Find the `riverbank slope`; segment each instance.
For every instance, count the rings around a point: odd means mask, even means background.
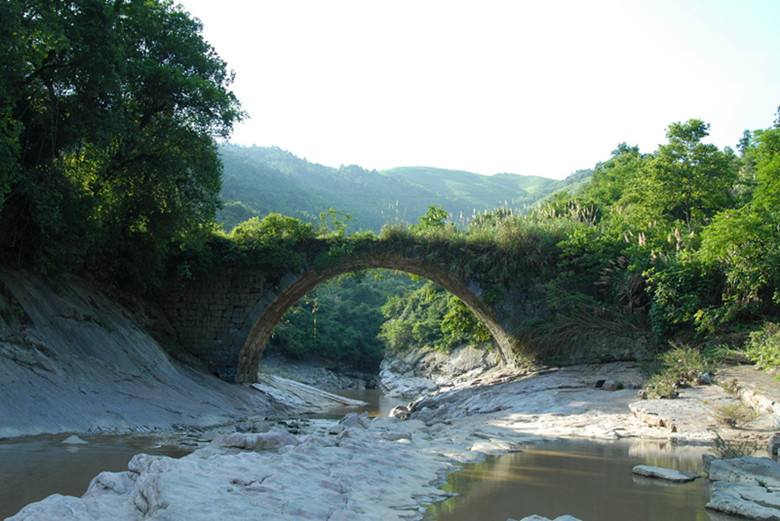
[[[0,438],[63,432],[143,432],[215,425],[248,416],[262,415],[273,410],[272,404],[263,395],[245,387],[228,384],[190,364],[174,359],[139,323],[139,317],[87,281],[73,276],[64,276],[54,282],[24,271],[0,269]]]

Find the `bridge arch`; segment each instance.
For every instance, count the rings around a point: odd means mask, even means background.
[[[380,255],[358,255],[340,260],[336,265],[323,269],[311,269],[284,277],[268,303],[255,310],[252,325],[239,351],[235,376],[236,383],[246,383],[255,381],[261,357],[274,329],[287,311],[306,294],[320,284],[339,275],[362,270],[379,268],[390,269],[420,276],[436,283],[462,300],[486,327],[497,344],[502,359],[506,364],[514,359],[514,346],[512,338],[498,320],[490,306],[483,299],[483,290],[478,284],[429,262],[405,255],[384,253]]]

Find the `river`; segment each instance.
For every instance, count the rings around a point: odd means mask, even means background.
[[[40,500],[54,493],[79,496],[83,494],[93,477],[103,471],[127,471],[127,464],[133,455],[140,453],[156,454],[179,457],[190,451],[174,446],[161,446],[158,439],[150,436],[82,436],[89,443],[85,445],[63,445],[61,441],[65,435],[53,437],[48,436],[0,441],[0,520],[14,514],[26,504]]]
[[[536,513],[551,517],[568,513],[585,520],[613,521],[624,520],[706,521],[710,519],[703,508],[708,495],[706,479],[679,486],[632,476],[631,467],[642,463],[666,466],[694,472],[701,471],[701,448],[683,448],[655,442],[631,442],[552,441],[525,447],[521,452],[487,458],[483,463],[468,465],[448,478],[446,489],[459,495],[429,508],[426,521],[504,521]],[[23,506],[52,494],[82,495],[93,477],[103,471],[123,471],[132,456],[141,452],[179,457],[190,452],[182,447],[161,444],[159,438],[148,436],[83,436],[89,443],[85,445],[62,445],[63,436],[0,441],[0,520],[15,513]],[[340,393],[369,403],[362,411],[372,416],[385,415],[402,400],[389,398],[376,390],[343,391]],[[330,417],[340,417],[345,411],[335,411]]]
[[[535,513],[551,519],[566,513],[587,521],[707,521],[714,519],[704,510],[709,494],[707,480],[701,479],[685,484],[676,484],[634,476],[630,470],[639,463],[665,466],[696,473],[701,471],[701,454],[707,449],[648,442],[613,442],[570,441],[552,441],[526,447],[520,452],[488,458],[482,463],[466,465],[464,469],[449,476],[445,489],[459,495],[431,507],[426,516],[426,521],[505,521],[509,518],[521,519]]]

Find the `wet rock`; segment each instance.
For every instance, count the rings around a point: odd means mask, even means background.
[[[368,427],[370,420],[366,413],[360,414],[352,412],[344,416],[338,423],[342,426],[346,428],[357,427],[364,429]]]
[[[244,450],[264,450],[277,449],[283,446],[299,444],[297,438],[286,431],[276,429],[271,431],[263,433],[242,433],[238,432],[224,435],[216,438],[212,443],[214,445],[227,448],[236,448]]]
[[[400,405],[395,407],[390,411],[389,416],[392,417],[397,418],[400,420],[407,420],[410,414],[410,410],[408,406]]]
[[[270,426],[266,422],[260,421],[246,421],[235,424],[235,431],[241,433],[257,433],[264,432],[268,431]]]
[[[675,469],[645,465],[638,465],[632,468],[633,473],[644,477],[660,479],[668,481],[680,483],[689,482],[695,480],[697,476],[682,472]]]
[[[702,456],[702,460],[703,468],[704,472],[708,474],[709,472],[711,462],[717,459],[715,455],[709,454],[703,454]]]
[[[61,442],[62,444],[71,445],[85,445],[89,443],[76,435],[71,435],[66,438]]]
[[[615,391],[623,388],[623,385],[618,383],[618,382],[611,380],[605,381],[601,388],[606,391]]]
[[[707,504],[707,508],[732,515],[763,521],[780,521],[780,464],[768,458],[744,457],[724,460],[719,458],[710,462],[709,476],[712,483],[710,500]]]
[[[715,482],[711,488],[711,499],[705,506],[709,509],[749,519],[764,521],[780,521],[780,490],[774,491],[757,485],[746,485],[723,482]]]
[[[780,456],[780,433],[776,433],[770,437],[767,444],[767,451],[770,458],[775,458]]]
[[[119,495],[127,494],[131,491],[133,484],[133,480],[129,477],[129,473],[125,472],[102,472],[92,479],[85,496],[94,496],[107,493],[111,493]]]
[[[702,372],[698,377],[698,383],[701,385],[709,385],[713,384],[713,378],[711,373],[707,372]]]
[[[394,441],[407,440],[411,441],[412,437],[412,433],[398,432],[385,432],[380,435],[382,439],[389,441]]]
[[[768,458],[756,457],[740,457],[742,458],[720,459],[713,460],[710,464],[709,477],[710,481],[722,481],[731,483],[757,485],[768,488],[780,490],[780,464]]]

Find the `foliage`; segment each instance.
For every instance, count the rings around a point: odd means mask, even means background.
[[[712,430],[714,436],[714,440],[713,444],[717,457],[724,459],[738,458],[747,456],[751,456],[758,451],[758,444],[755,440],[749,439],[724,439],[717,430]]]
[[[718,272],[708,268],[695,256],[687,252],[682,252],[665,262],[659,262],[645,272],[653,297],[649,313],[652,329],[659,338],[663,338],[697,323],[700,330],[712,330],[709,324],[702,321],[702,311],[718,305],[723,281]]]
[[[301,251],[301,243],[315,237],[312,226],[297,219],[279,214],[273,213],[261,219],[254,217],[236,226],[229,235],[240,252],[244,255],[261,257],[263,262],[275,268],[291,268],[304,265],[306,258],[305,252]]]
[[[439,206],[429,206],[426,212],[421,216],[418,224],[410,226],[411,233],[424,234],[431,232],[439,232],[443,230],[447,227],[447,223],[449,216],[448,212]]]
[[[628,191],[627,198],[637,213],[648,221],[660,218],[671,223],[682,222],[689,231],[699,224],[703,224],[718,211],[733,204],[731,189],[736,179],[736,162],[734,154],[729,150],[721,151],[714,145],[701,142],[709,133],[709,125],[700,120],[693,119],[683,123],[672,123],[667,130],[668,143],[660,146],[658,150],[648,161],[640,182],[635,185],[637,192]]]
[[[282,354],[287,357],[301,359],[315,357],[327,362],[359,370],[376,371],[382,358],[385,345],[377,338],[384,319],[380,308],[390,295],[397,294],[420,286],[406,276],[384,271],[371,271],[364,274],[344,275],[319,286],[287,312],[275,330],[268,347],[269,351]]]
[[[381,309],[386,321],[382,325],[379,337],[384,341],[388,348],[399,351],[403,350],[430,347],[445,351],[461,345],[470,343],[482,345],[490,341],[490,334],[485,327],[473,314],[460,299],[448,293],[431,282],[426,283],[412,292],[402,296],[391,296]]]
[[[717,406],[715,410],[715,415],[719,422],[731,428],[743,428],[758,417],[758,413],[753,409],[738,401]]]
[[[771,370],[775,370],[780,369],[780,325],[773,322],[765,322],[761,328],[749,334],[749,338],[745,345],[747,357],[755,363],[760,369]]]
[[[756,161],[757,183],[751,200],[740,208],[721,212],[704,232],[700,255],[704,263],[718,267],[726,274],[726,283],[723,290],[724,310],[715,316],[718,323],[725,323],[743,314],[762,315],[774,314],[780,304],[780,225],[780,128],[757,132],[757,144],[751,151]]]
[[[649,398],[673,398],[677,396],[676,390],[681,387],[690,387],[698,384],[703,374],[712,371],[711,361],[706,359],[699,350],[683,346],[677,346],[659,356],[658,361],[660,365],[658,372],[650,377],[645,386],[645,390]]]
[[[42,269],[87,269],[114,282],[138,289],[161,275],[171,247],[202,233],[218,205],[221,172],[214,137],[227,137],[242,114],[235,96],[227,89],[233,77],[212,47],[203,40],[199,23],[169,1],[129,2],[97,0],[52,3],[36,0],[11,0],[4,3],[0,34],[3,72],[0,88],[0,159],[4,163],[0,194],[8,193],[0,215],[0,247],[17,261],[36,263]]]

